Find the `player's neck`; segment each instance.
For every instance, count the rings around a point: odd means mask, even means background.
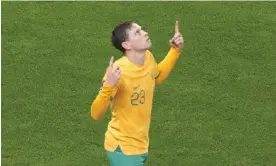
[[[125,53],[126,56],[129,60],[130,61],[136,65],[140,65],[138,66],[144,65],[144,63],[145,51],[138,52],[130,51]]]

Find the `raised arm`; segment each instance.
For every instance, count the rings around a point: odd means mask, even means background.
[[[99,93],[91,105],[90,110],[91,116],[94,120],[98,120],[104,115],[114,96],[116,95],[117,91],[117,84],[120,78],[120,70],[119,66],[114,67],[113,64],[114,57],[111,57],[109,67],[108,67],[106,75],[103,80],[101,89]]]
[[[156,84],[160,84],[165,80],[166,80],[170,73],[173,69],[183,49],[184,40],[180,32],[179,31],[179,23],[180,22],[176,21],[175,26],[175,33],[173,37],[169,42],[170,42],[171,48],[168,53],[166,57],[158,64],[157,65],[157,71],[156,78],[155,80]]]

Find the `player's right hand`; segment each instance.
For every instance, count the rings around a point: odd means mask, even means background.
[[[119,81],[121,74],[120,67],[118,66],[113,66],[114,59],[113,55],[110,60],[109,66],[107,70],[107,80],[106,80],[109,85],[113,86]]]

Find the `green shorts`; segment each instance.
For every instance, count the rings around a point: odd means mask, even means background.
[[[107,155],[109,159],[110,163],[111,166],[144,166],[145,162],[148,157],[148,153],[143,154],[139,155],[127,155],[122,152],[120,147],[118,146],[114,152],[112,152],[106,151]]]

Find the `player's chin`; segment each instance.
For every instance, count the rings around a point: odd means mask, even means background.
[[[152,45],[151,41],[149,40],[147,43],[147,47],[150,48]]]

